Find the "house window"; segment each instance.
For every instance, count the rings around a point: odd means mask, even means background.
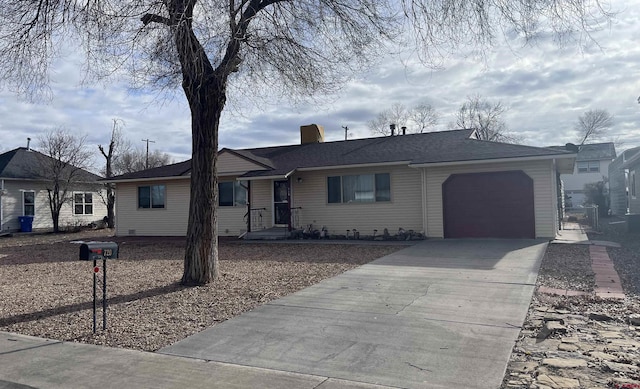
[[[155,185],[151,186],[144,186],[138,187],[138,208],[165,208],[165,185]]]
[[[578,161],[577,164],[578,173],[598,173],[600,170],[600,161]]]
[[[34,216],[35,214],[35,192],[33,191],[24,191],[23,194],[23,216]]]
[[[93,208],[92,193],[74,193],[74,215],[93,215]]]
[[[390,173],[382,173],[380,174],[351,175],[327,177],[327,199],[328,203],[376,202],[390,201]]]
[[[219,198],[219,206],[243,206],[247,204],[247,181],[230,181],[228,182],[218,182]]]

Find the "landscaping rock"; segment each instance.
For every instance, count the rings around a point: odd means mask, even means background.
[[[640,314],[631,314],[633,315],[629,315],[627,319],[629,324],[633,325],[634,326],[640,326]]]
[[[609,370],[615,372],[628,374],[630,373],[634,373],[638,372],[639,368],[636,366],[628,364],[619,363],[608,361],[604,361],[603,366],[607,368]]]
[[[537,286],[582,290],[593,294],[585,296],[569,296],[551,295],[535,292],[520,337],[513,350],[512,361],[508,366],[503,387],[524,389],[567,388],[603,389],[607,388],[628,389],[640,389],[640,385],[636,386],[622,386],[623,381],[630,385],[640,382],[640,296],[628,293],[625,299],[616,301],[598,298],[589,286],[595,284],[588,251],[568,245],[552,245],[548,248],[537,279]],[[626,267],[640,274],[640,255],[638,253],[633,266]],[[640,253],[640,241],[636,237],[639,243],[636,252]],[[514,386],[516,381],[522,382],[521,386]],[[507,381],[513,381],[511,386],[507,386]],[[623,286],[626,281],[621,273]]]
[[[598,351],[594,351],[589,353],[588,354],[588,355],[595,359],[599,360],[614,361],[618,359],[619,358],[615,356],[610,354]]]
[[[599,312],[593,312],[589,314],[589,318],[590,320],[603,321],[610,321],[614,320],[613,318],[605,313]]]
[[[542,374],[537,377],[537,382],[541,385],[545,385],[551,388],[556,389],[563,389],[580,388],[580,382],[576,379],[567,378],[559,376]]]
[[[542,360],[542,364],[548,366],[558,368],[573,368],[586,367],[588,362],[582,359],[562,358],[546,358]]]

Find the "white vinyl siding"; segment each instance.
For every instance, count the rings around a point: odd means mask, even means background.
[[[187,231],[190,196],[190,180],[188,178],[179,180],[157,181],[147,185],[165,185],[165,208],[152,208],[142,209],[137,208],[137,189],[140,183],[117,183],[116,190],[116,235],[121,236],[135,235],[142,236],[185,236]],[[246,231],[246,225],[243,217],[246,212],[246,207],[218,207],[218,226],[219,236],[237,236]]]
[[[262,225],[261,227],[252,221],[252,231],[255,231],[261,228],[269,228],[273,226],[273,180],[254,180],[250,182],[250,191],[251,195],[250,204],[252,209],[257,209],[264,208],[264,210],[253,212],[259,212],[262,216]]]
[[[35,213],[33,221],[33,229],[38,230],[47,230],[53,227],[47,192],[45,183],[36,181],[22,180],[11,180],[5,179],[4,184],[7,194],[2,197],[2,229],[16,231],[20,229],[20,225],[18,217],[23,215],[23,191],[31,191],[35,192]],[[101,193],[104,197],[103,191],[99,192],[95,192],[88,188],[76,188],[80,191],[92,194],[93,206],[93,214],[89,215],[74,215],[73,193],[69,193],[70,201],[64,204],[61,210],[59,221],[59,225],[63,229],[69,226],[83,226],[93,222],[101,221],[107,215],[106,206],[102,200]]]
[[[259,170],[266,170],[263,166],[254,163],[245,159],[232,154],[228,152],[223,152],[218,155],[217,165],[218,169],[218,173],[221,175],[225,174],[230,175],[234,175],[239,173],[243,173],[248,171]]]
[[[323,226],[327,228],[330,234],[345,235],[347,230],[357,229],[361,236],[372,235],[375,228],[380,236],[386,227],[390,234],[395,234],[401,228],[418,232],[422,231],[422,218],[421,203],[422,199],[420,170],[405,166],[389,166],[383,167],[352,169],[339,169],[298,173],[291,178],[293,203],[292,207],[302,207],[299,211],[299,225],[303,227],[310,224],[319,229]],[[372,174],[389,172],[391,185],[391,201],[377,202],[350,203],[328,204],[327,199],[327,177],[351,175]],[[297,178],[303,178],[300,183]]]
[[[640,163],[639,163],[629,169],[629,213],[634,214],[640,214],[640,196],[637,195],[640,193],[640,179],[637,174],[640,169],[638,167]]]
[[[599,172],[578,172],[578,164],[583,161],[576,162],[573,174],[562,174],[561,177],[566,192],[583,192],[585,184],[598,182],[603,180],[603,177],[608,177],[609,167],[611,160],[599,160]],[[578,204],[574,204],[574,206]]]
[[[116,183],[116,234],[120,236],[134,235],[147,236],[185,236],[188,218],[189,202],[190,179],[163,181],[144,183]],[[138,188],[144,185],[148,186],[155,185],[164,185],[165,190],[164,201],[164,208],[138,208]]]
[[[535,233],[537,238],[551,238],[556,236],[556,210],[554,192],[553,166],[551,160],[505,163],[493,163],[426,168],[427,237],[441,238],[444,236],[442,194],[442,184],[451,174],[506,171],[513,170],[522,170],[534,180]],[[469,193],[469,201],[473,201],[473,194]]]
[[[232,236],[236,237],[247,231],[245,215],[247,212],[248,208],[246,204],[238,204],[232,207],[226,206],[218,207],[218,236]],[[239,185],[235,177],[219,177],[219,182],[227,182],[231,181]],[[243,181],[243,185],[247,186],[247,182]],[[236,201],[240,200],[238,197]]]

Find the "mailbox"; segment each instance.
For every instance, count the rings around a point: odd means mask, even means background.
[[[118,247],[117,243],[113,242],[88,242],[80,245],[79,259],[89,261],[93,260],[118,259]]]

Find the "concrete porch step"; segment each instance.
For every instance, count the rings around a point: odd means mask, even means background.
[[[244,235],[243,239],[248,240],[278,240],[287,239],[291,237],[291,232],[285,227],[274,227],[270,228],[261,230],[248,232]]]

